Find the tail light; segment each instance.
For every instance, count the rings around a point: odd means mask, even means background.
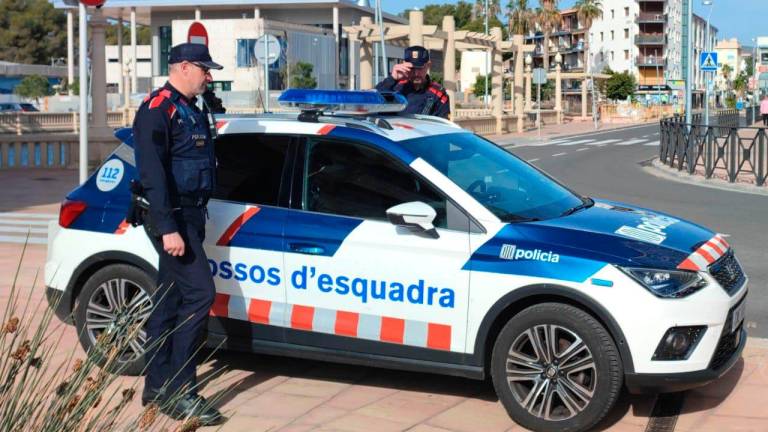
[[[68,228],[83,212],[87,206],[85,202],[81,201],[64,200],[61,205],[59,217],[59,225],[64,228]]]

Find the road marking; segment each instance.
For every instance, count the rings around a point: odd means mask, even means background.
[[[562,146],[566,146],[577,145],[595,141],[595,139],[584,139],[586,140],[581,140],[566,142],[557,145]]]
[[[625,146],[637,144],[649,141],[647,139],[637,138],[639,139],[634,139],[626,141],[616,144],[618,146]]]
[[[610,140],[605,140],[599,141],[592,143],[588,143],[584,145],[596,146],[599,145],[604,145],[614,143],[621,141],[621,139],[608,139]]]
[[[660,141],[652,141],[654,142],[645,143],[644,146],[658,146],[660,145]]]
[[[535,158],[527,160],[527,162],[531,163],[539,160],[539,158]]]
[[[589,148],[581,148],[576,150],[577,152],[582,151],[589,150]]]
[[[26,213],[4,212],[0,212],[0,218],[4,218],[8,217],[15,218],[31,218],[48,219],[52,220],[58,218],[58,214],[52,213],[48,213],[44,214],[40,213]]]
[[[568,154],[564,152],[565,153],[561,153],[553,154],[552,157],[557,157]]]

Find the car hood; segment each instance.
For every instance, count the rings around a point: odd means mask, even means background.
[[[550,220],[516,225],[523,237],[533,242],[561,247],[581,257],[595,259],[618,265],[673,269],[677,267],[705,243],[714,237],[715,233],[699,225],[663,213],[611,201],[597,200],[594,205],[571,215]]]

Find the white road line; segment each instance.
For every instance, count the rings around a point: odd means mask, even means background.
[[[0,223],[0,232],[5,233],[21,233],[25,234],[28,232],[31,234],[47,234],[48,229],[42,228],[31,228],[17,227],[5,226]]]
[[[12,225],[33,226],[48,226],[49,221],[28,220],[14,219],[0,219],[0,224],[7,225]]]
[[[47,244],[47,238],[33,237],[26,238],[26,236],[21,237],[17,236],[0,236],[0,242],[8,243],[31,244]]]
[[[660,141],[654,141],[652,142],[650,142],[643,145],[645,146],[658,146],[660,145]]]
[[[595,139],[584,139],[586,140],[581,140],[566,142],[558,144],[560,146],[566,146],[577,145],[581,144],[595,141]]]
[[[582,151],[589,150],[589,148],[581,148],[576,150],[577,152]]]
[[[565,153],[557,153],[552,155],[552,157],[557,157],[568,154],[564,152]]]
[[[637,138],[639,139],[634,139],[622,142],[615,144],[618,146],[627,146],[645,142],[649,141],[647,139]]]
[[[28,218],[45,219],[49,219],[53,220],[58,218],[58,214],[52,213],[26,213],[4,212],[0,212],[0,218],[4,218],[8,217],[15,218]]]
[[[593,143],[589,143],[585,144],[590,146],[603,145],[615,143],[621,141],[621,139],[608,139],[610,140],[606,140],[598,141]]]
[[[539,160],[539,158],[535,158],[527,160],[527,162],[531,163]]]

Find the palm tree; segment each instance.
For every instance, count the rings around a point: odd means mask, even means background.
[[[549,70],[549,39],[553,30],[556,29],[561,22],[561,17],[558,8],[558,0],[539,0],[541,7],[537,10],[536,19],[542,31],[544,37],[542,45],[543,51],[543,65],[545,70]]]
[[[479,17],[485,17],[485,4],[486,0],[476,0],[474,6],[472,10],[472,21],[476,20]],[[501,13],[500,0],[488,0],[488,16],[491,17],[499,15]]]
[[[523,35],[528,33],[532,23],[532,13],[528,6],[528,0],[511,0],[507,6],[510,12],[508,16],[509,20],[509,30],[511,34],[521,34]]]
[[[577,0],[574,6],[577,11],[577,15],[586,30],[585,33],[584,54],[587,65],[586,72],[590,73],[589,46],[589,30],[594,20],[601,18],[603,13],[603,6],[601,0]]]

